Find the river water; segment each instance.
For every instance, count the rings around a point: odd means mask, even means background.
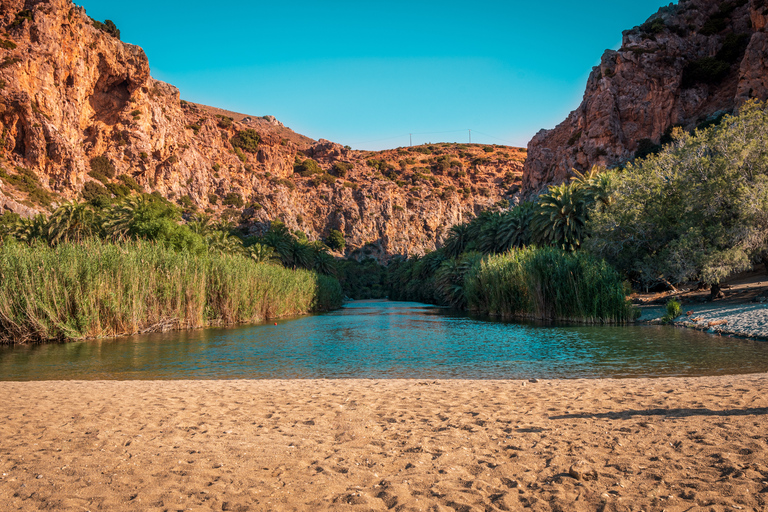
[[[378,378],[463,379],[583,378],[616,377],[690,376],[768,372],[768,343],[720,337],[699,332],[663,326],[631,326],[623,327],[536,325],[479,319],[424,304],[382,301],[357,301],[335,312],[243,327],[165,333],[82,342],[0,348],[0,380],[101,380],[235,379]]]

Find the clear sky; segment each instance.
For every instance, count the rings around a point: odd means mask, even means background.
[[[470,128],[473,142],[524,146],[540,128],[552,128],[580,103],[589,73],[605,49],[620,47],[621,31],[640,24],[666,3],[658,0],[530,1],[365,1],[274,0],[269,2],[176,0],[76,0],[94,20],[112,19],[121,31],[122,40],[145,48],[153,76],[179,87],[182,99],[254,115],[273,115],[293,130],[315,139],[323,138],[359,149],[383,149],[409,145],[409,133],[413,133],[413,145],[428,142],[468,141]]]

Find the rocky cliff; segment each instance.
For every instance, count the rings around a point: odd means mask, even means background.
[[[766,27],[768,0],[680,0],[679,4],[662,8],[642,25],[624,32],[621,48],[617,51],[606,51],[590,75],[582,104],[553,130],[542,130],[531,140],[524,172],[523,185],[525,192],[534,192],[549,184],[565,181],[573,168],[583,172],[594,165],[613,166],[651,150],[664,141],[673,127],[678,126],[691,130],[702,123],[714,121],[724,113],[729,113],[750,98],[768,99],[768,34]]]
[[[271,219],[283,219],[291,228],[304,230],[311,239],[321,238],[334,228],[345,232],[348,254],[386,259],[389,255],[422,253],[435,248],[451,226],[502,200],[520,180],[525,150],[474,145],[436,145],[374,153],[353,151],[326,141],[315,142],[288,129],[272,117],[245,116],[183,101],[174,86],[152,79],[147,58],[141,48],[122,42],[110,28],[89,18],[84,9],[66,0],[1,0],[0,5],[0,155],[0,208],[26,215],[50,210],[63,201],[105,195],[118,196],[132,189],[158,193],[182,205],[187,212],[202,211],[234,221],[258,234]]]

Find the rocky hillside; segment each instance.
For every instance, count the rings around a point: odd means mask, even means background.
[[[249,116],[184,102],[175,87],[153,79],[143,49],[120,41],[116,27],[90,20],[84,9],[66,0],[1,0],[0,13],[0,208],[26,215],[49,211],[65,200],[124,195],[134,190],[158,193],[184,207],[187,212],[205,212],[231,220],[258,234],[271,219],[281,219],[294,229],[301,229],[312,239],[324,237],[334,228],[344,231],[348,255],[384,258],[397,254],[417,254],[436,248],[450,227],[509,196],[520,182],[525,150],[495,146],[465,145],[433,145],[374,153],[353,151],[326,141],[315,142],[288,129],[272,117]]]
[[[662,8],[642,25],[624,32],[621,48],[617,51],[606,51],[589,77],[583,103],[553,130],[542,130],[531,140],[522,183],[525,191],[534,192],[548,184],[565,181],[572,168],[583,171],[594,165],[612,166],[652,150],[666,139],[673,127],[680,126],[690,130],[703,123],[715,121],[724,113],[729,113],[750,98],[768,99],[768,33],[765,28],[768,17],[768,0],[680,0],[679,4]]]

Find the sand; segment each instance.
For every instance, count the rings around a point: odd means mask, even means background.
[[[501,381],[440,381],[388,380],[0,382],[0,510],[460,510],[593,510],[700,511],[765,510],[768,505],[768,373],[743,376],[609,380]]]

